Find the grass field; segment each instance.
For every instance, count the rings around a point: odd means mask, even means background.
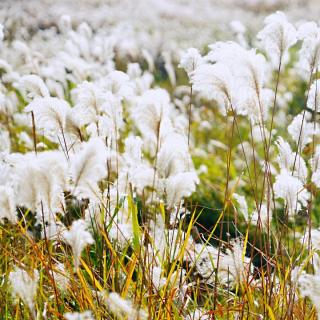
[[[67,15],[33,26],[18,5],[16,15],[9,11],[0,30],[0,319],[107,319],[150,320],[171,319],[199,320],[212,319],[320,319],[320,200],[318,192],[320,187],[319,106],[320,27],[314,22],[293,22],[282,12],[271,13],[252,36],[244,24],[237,20],[231,23],[233,38],[230,42],[230,32],[216,31],[221,40],[196,48],[209,33],[201,35],[190,49],[176,48],[191,43],[187,36],[157,53],[156,31],[149,36],[123,28],[124,36],[112,23],[112,30],[84,21],[74,21]],[[163,34],[177,37],[175,29]],[[165,12],[173,14],[175,6]],[[39,12],[29,17],[35,20]],[[186,7],[185,18],[190,14]]]

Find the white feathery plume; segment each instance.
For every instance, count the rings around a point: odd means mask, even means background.
[[[63,315],[66,320],[94,320],[94,318],[91,311],[87,311],[80,313],[76,312],[72,313],[70,312],[66,313]]]
[[[112,126],[112,130],[116,133],[118,134],[119,129],[121,129],[123,125],[122,106],[121,99],[113,94],[109,92],[105,94],[105,101],[101,107],[104,114],[111,120]],[[116,136],[116,134],[113,135]]]
[[[132,305],[131,301],[123,299],[119,294],[115,292],[111,292],[108,296],[106,300],[106,301],[111,312],[118,316],[123,315],[130,315],[132,312]]]
[[[85,37],[86,39],[90,39],[92,36],[92,31],[91,27],[85,22],[83,22],[78,26],[77,31],[80,35]]]
[[[281,170],[286,169],[288,172],[293,171],[293,175],[296,176],[300,179],[305,182],[307,178],[308,173],[306,164],[304,160],[300,155],[293,152],[288,142],[284,141],[283,137],[279,137],[276,143],[276,145],[279,151],[279,154],[277,158],[278,162],[279,165]],[[293,169],[295,166],[294,171]]]
[[[232,281],[239,282],[244,281],[249,271],[251,271],[249,267],[251,264],[251,259],[245,256],[243,242],[240,238],[236,238],[229,242],[231,243],[232,249],[228,248],[224,257],[222,260],[222,265],[227,265],[228,267],[224,269],[230,273],[229,277],[234,280]]]
[[[51,95],[61,99],[64,99],[65,97],[64,87],[63,84],[57,81],[50,78],[49,78],[47,79],[46,80],[46,85]]]
[[[127,246],[132,241],[133,237],[133,229],[132,224],[131,222],[127,223],[122,223],[114,222],[111,227],[108,233],[108,234],[112,240],[116,241],[117,245],[121,248],[123,248]]]
[[[172,105],[170,103],[170,98],[166,90],[160,89],[150,89],[143,94],[138,100],[136,108],[133,109],[132,115],[135,121],[135,123],[141,132],[143,136],[148,138],[154,143],[156,144],[157,138],[161,137],[171,131],[172,126],[170,118],[170,113],[172,109]]]
[[[291,216],[298,212],[302,207],[306,207],[309,199],[310,194],[304,187],[302,182],[298,178],[291,175],[287,170],[283,169],[280,174],[276,176],[276,180],[274,184],[274,192],[276,198],[282,198],[285,202],[290,217]]]
[[[253,123],[264,123],[268,116],[268,111],[274,93],[269,89],[264,88],[264,84],[267,76],[267,66],[266,61],[263,55],[257,53],[255,49],[247,50],[243,48],[237,43],[229,41],[230,42],[217,42],[209,46],[211,50],[205,58],[214,64],[215,68],[220,65],[227,69],[228,79],[224,80],[224,89],[223,93],[229,93],[227,99],[228,104],[232,105],[233,109],[239,114],[248,116]],[[229,90],[227,85],[229,83]],[[218,102],[220,100],[215,98]],[[223,102],[219,102],[223,105]]]
[[[130,79],[136,79],[142,76],[142,70],[139,64],[140,63],[129,63],[127,66],[127,72],[126,72]]]
[[[59,152],[52,151],[40,153],[36,156],[32,153],[21,157],[21,158],[17,163],[14,181],[16,196],[16,200],[18,205],[24,206],[33,211],[40,208],[41,202],[45,212],[49,212],[54,213],[61,210],[64,205],[63,191],[67,188],[67,164],[64,156]]]
[[[251,223],[255,225],[256,225],[260,222],[263,227],[268,228],[268,223],[270,227],[272,216],[271,208],[269,206],[269,215],[268,212],[268,208],[266,204],[261,204],[259,212],[258,210],[254,210],[254,211],[251,216]]]
[[[68,165],[67,161],[62,151],[47,151],[43,152],[37,154],[36,160],[37,164],[42,171],[46,174],[50,176],[51,183],[56,184],[59,189],[63,191],[67,190],[68,184],[67,177]]]
[[[71,158],[71,176],[73,184],[72,192],[75,196],[79,197],[88,198],[96,196],[97,188],[97,183],[104,178],[107,174],[107,151],[106,147],[100,138],[90,139],[88,143],[83,143],[81,151],[75,154]]]
[[[59,263],[59,262],[55,264],[54,267],[52,274],[54,280],[58,288],[63,291],[66,291],[69,281],[68,276],[66,273],[66,271],[63,263]]]
[[[167,279],[166,277],[162,276],[163,272],[163,270],[161,267],[157,266],[153,266],[151,269],[150,274],[151,278],[150,280],[152,283],[156,291],[159,291],[161,287],[165,286]]]
[[[275,67],[278,67],[279,63],[284,57],[287,58],[286,56],[289,48],[294,45],[297,41],[297,32],[293,25],[287,21],[286,15],[282,12],[278,11],[278,12],[272,14],[265,19],[265,28],[258,33],[257,38],[260,40],[263,47]]]
[[[81,115],[78,114],[78,110],[74,108],[70,108],[67,112],[65,118],[65,129],[64,127],[65,133],[66,133],[72,136],[75,136],[81,140],[82,140],[81,130],[82,122]]]
[[[39,208],[38,209],[36,219],[37,217],[37,223],[41,225],[41,238],[49,240],[56,241],[61,239],[61,235],[65,229],[65,225],[61,222],[58,219],[52,212],[44,210],[43,211],[41,207]],[[45,221],[45,222],[44,226],[43,224],[43,217]]]
[[[131,183],[133,189],[139,193],[142,193],[145,187],[153,185],[154,171],[147,162],[143,162],[142,157],[142,148],[143,142],[141,138],[137,136],[129,136],[125,141],[125,151],[122,156],[124,162],[123,166],[119,175],[118,182],[119,185],[124,185],[123,191],[125,194],[128,193],[129,188],[128,183]]]
[[[49,97],[45,97],[43,98],[35,98],[25,109],[26,112],[34,112],[35,118],[35,123],[37,128],[42,129],[46,131],[52,131],[58,133],[63,133],[65,129],[67,112],[68,113],[70,109],[69,105],[66,101],[57,98]]]
[[[167,51],[163,51],[161,55],[163,57],[164,63],[164,67],[166,71],[170,82],[172,86],[176,86],[176,78],[175,69],[172,62],[171,54]]]
[[[62,15],[59,20],[58,23],[59,30],[64,33],[66,33],[73,29],[72,28],[71,17],[68,15]]]
[[[248,45],[246,37],[245,38],[246,32],[246,27],[241,21],[237,20],[232,20],[229,25],[232,31],[236,37],[238,43],[244,47],[247,47]]]
[[[125,143],[125,151],[123,155],[124,158],[127,164],[131,166],[137,166],[140,162],[141,164],[142,156],[142,147],[143,143],[142,139],[138,136],[130,136],[126,138]]]
[[[184,172],[172,175],[165,179],[164,188],[166,196],[167,207],[172,208],[179,203],[183,198],[188,197],[196,190],[196,185],[200,182],[195,172]]]
[[[300,294],[304,297],[309,297],[312,302],[314,305],[317,311],[318,316],[318,320],[320,320],[320,309],[319,305],[320,297],[320,285],[319,287],[320,279],[320,258],[319,256],[316,252],[313,256],[313,260],[314,274],[307,274],[304,272],[298,276],[298,285],[300,292]]]
[[[312,141],[312,136],[317,133],[317,126],[315,129],[313,123],[308,122],[310,117],[310,114],[306,113],[304,118],[302,113],[295,116],[291,123],[288,127],[288,131],[292,138],[294,142],[298,145],[298,143],[300,143],[298,147],[303,149],[306,145]]]
[[[92,137],[96,138],[97,137],[101,137],[106,138],[106,136],[110,142],[111,139],[111,146],[114,147],[116,141],[116,137],[115,124],[113,123],[111,118],[105,115],[101,115],[103,116],[98,116],[95,123],[93,122],[89,124],[86,128],[87,133]]]
[[[134,168],[130,169],[128,179],[131,183],[133,187],[137,192],[141,194],[143,192],[144,188],[153,186],[154,174],[154,169],[152,168],[147,164],[142,163],[142,164]]]
[[[103,87],[107,90],[105,91],[109,91],[114,95],[118,97],[123,98],[129,99],[132,97],[133,93],[133,88],[128,75],[124,72],[118,71],[114,71],[110,72],[107,77],[103,80]]]
[[[11,271],[9,275],[9,280],[11,284],[14,295],[20,297],[24,303],[28,306],[32,313],[35,314],[35,310],[34,299],[36,294],[39,277],[39,273],[37,270],[33,270],[33,275],[31,276],[24,270],[20,268],[15,267],[14,271]]]
[[[210,50],[206,59],[213,63],[221,63],[225,65],[240,82],[240,87],[249,87],[259,94],[263,87],[265,81],[267,65],[264,56],[261,54],[257,53],[256,49],[247,50],[236,43],[231,41],[226,42],[219,42],[209,45]]]
[[[118,293],[114,292],[110,292],[105,300],[108,307],[111,312],[116,316],[120,318],[126,317],[130,320],[138,319],[145,320],[149,317],[148,316],[147,314],[144,310],[140,309],[139,310],[133,307],[132,302],[121,297]]]
[[[191,167],[192,163],[188,148],[187,142],[184,136],[179,134],[173,133],[167,135],[161,145],[161,147],[157,155],[157,171],[158,175],[162,178],[166,178],[170,176],[187,170]]]
[[[210,245],[204,245],[200,243],[196,243],[194,253],[190,252],[191,261],[194,261],[198,272],[201,276],[205,278],[208,283],[214,284],[216,280],[216,276],[215,272],[218,272],[218,278],[222,285],[227,285],[234,284],[244,279],[249,270],[250,259],[244,255],[244,251],[243,245],[240,239],[236,239],[231,242],[232,249],[227,249],[225,253],[219,252],[218,249]],[[218,256],[220,257],[218,266]],[[215,271],[216,267],[219,270]]]
[[[29,209],[34,212],[38,206],[40,201],[40,193],[42,180],[41,179],[42,173],[40,169],[33,163],[29,162],[30,163],[20,164],[17,168],[15,172],[15,188],[17,205],[25,207]]]
[[[11,65],[6,61],[2,59],[0,59],[0,70],[4,71],[5,74],[2,77],[2,81],[5,83],[14,83],[20,79],[20,75],[17,72],[13,71],[13,69]]]
[[[2,186],[1,184],[0,189],[0,222],[2,222],[6,219],[8,219],[8,221],[12,223],[16,223],[17,221],[16,211],[16,207],[14,191],[9,185],[6,185]]]
[[[189,252],[188,260],[194,263],[197,271],[206,281],[209,284],[214,284],[216,278],[214,269],[217,265],[218,249],[210,245],[206,246],[201,243],[195,243],[194,249]],[[223,258],[223,253],[221,253],[221,257]],[[220,271],[218,275],[221,275]]]
[[[46,85],[42,79],[37,75],[31,74],[33,75],[26,75],[21,77],[19,81],[18,86],[22,93],[26,98],[31,99],[38,97],[49,97],[49,91]]]
[[[306,22],[299,27],[298,32],[298,36],[300,40],[303,40],[301,48],[299,52],[299,67],[305,69],[309,72],[315,72],[319,66],[320,62],[320,29],[315,22]]]
[[[234,94],[228,94],[231,98],[233,95],[233,101],[229,102],[238,114],[247,115],[250,119],[252,121],[257,123],[262,122],[267,118],[268,110],[272,95],[271,90],[265,89],[264,86],[266,75],[267,66],[266,61],[263,55],[257,53],[255,49],[247,50],[242,47],[238,44],[234,42],[218,42],[209,46],[211,50],[205,58],[209,61],[216,64],[213,66],[221,65],[227,69],[228,77],[225,81],[226,85],[223,87],[228,88],[227,84],[229,84],[229,92]]]
[[[10,153],[11,145],[10,136],[9,132],[0,126],[0,152]]]
[[[162,265],[168,258],[168,262],[170,262],[177,258],[180,253],[178,248],[183,245],[186,240],[186,235],[183,231],[176,229],[167,229],[165,226],[164,220],[161,214],[157,214],[154,220],[150,220],[150,231],[149,236],[152,237],[152,242],[150,245],[150,251],[149,251],[152,256],[149,261],[153,261],[154,258],[157,265]],[[186,244],[186,255],[188,250],[192,250],[193,242],[191,237],[189,237]]]
[[[319,85],[320,87],[320,80],[315,80],[311,86],[310,89],[307,102],[307,107],[313,111],[315,111],[320,112],[320,90]]]
[[[90,82],[85,81],[80,84],[72,91],[73,99],[75,100],[76,104],[74,108],[79,116],[81,120],[81,125],[87,124],[91,122],[95,122],[102,111],[102,106],[105,101],[105,93],[98,84]]]
[[[242,99],[239,103],[236,110],[237,110],[238,114],[244,115],[248,116],[248,117],[253,124],[264,124],[268,117],[268,113],[269,109],[272,104],[272,99],[274,95],[272,91],[268,89],[262,89],[257,95],[257,91],[252,89],[252,87],[248,87],[245,94],[243,94]]]
[[[151,72],[153,72],[155,67],[154,64],[154,59],[152,55],[147,49],[143,48],[142,47],[141,53],[143,57],[146,61],[148,65],[148,70]]]
[[[202,64],[192,73],[191,77],[191,81],[193,85],[194,90],[197,91],[202,92],[207,98],[216,100],[219,105],[220,110],[224,115],[231,107],[235,108],[237,105],[239,88],[229,68],[222,63],[219,62],[213,65],[209,64]]]
[[[132,83],[136,97],[133,97],[132,96],[131,100],[135,100],[136,98],[137,97],[142,95],[145,92],[150,89],[152,84],[154,80],[154,76],[150,73],[146,71],[141,76],[132,80]]]
[[[94,239],[89,231],[87,231],[88,226],[86,221],[80,219],[73,222],[69,230],[63,231],[61,235],[61,240],[71,246],[74,258],[74,265],[76,270],[79,266],[80,262],[80,257],[83,250],[86,246],[94,243]]]
[[[203,63],[203,59],[198,50],[194,48],[189,48],[187,51],[182,54],[180,61],[179,67],[184,69],[187,73],[190,76],[193,71],[199,66]]]
[[[229,68],[233,66],[240,60],[244,60],[247,50],[237,43],[232,41],[228,41],[224,42],[222,41],[218,41],[214,43],[209,45],[210,50],[206,56],[206,60],[212,63],[217,63],[219,62],[224,64],[228,66]]]
[[[320,250],[320,230],[318,229],[312,229],[311,232],[311,238],[312,248],[315,250]],[[306,246],[306,238],[304,235],[300,240],[300,242]]]
[[[247,204],[245,197],[236,193],[233,193],[233,196],[236,200],[239,206],[240,211],[244,217],[247,222],[249,221],[248,205]]]
[[[211,316],[209,311],[208,311],[203,308],[197,308],[194,310],[189,312],[189,314],[184,317],[184,320],[210,320]]]
[[[317,146],[313,157],[310,162],[312,171],[312,175],[311,180],[319,189],[320,185],[320,146]]]

